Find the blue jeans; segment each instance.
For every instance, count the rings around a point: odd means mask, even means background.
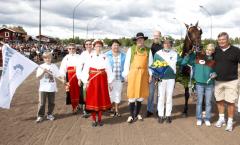
[[[156,80],[153,78],[149,86],[150,87],[149,90],[149,95],[147,105],[147,111],[154,113],[154,101],[155,87]],[[156,102],[158,102],[158,97],[155,98],[157,98]]]
[[[211,83],[210,85],[205,84],[201,84],[197,83],[196,85],[197,97],[196,114],[196,116],[198,120],[202,120],[202,105],[204,95],[205,97],[205,101],[206,115],[206,119],[204,120],[210,121],[211,117],[212,100],[213,93],[214,89],[214,87]]]

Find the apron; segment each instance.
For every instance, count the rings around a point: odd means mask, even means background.
[[[135,99],[142,98],[147,98],[149,95],[149,81],[148,62],[148,56],[146,48],[145,51],[143,53],[139,53],[137,48],[130,66],[130,70],[128,76],[128,80],[127,97],[130,99],[137,98]]]
[[[79,103],[80,95],[81,91],[79,86],[78,84],[78,80],[76,76],[76,67],[69,66],[67,69],[67,79],[70,85],[69,92],[67,96],[67,104],[71,103],[73,110],[77,110],[76,109]]]

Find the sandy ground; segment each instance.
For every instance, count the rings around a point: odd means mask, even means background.
[[[104,126],[95,128],[91,127],[91,120],[87,119],[81,118],[81,114],[73,115],[72,116],[70,106],[65,106],[65,95],[62,84],[58,82],[59,90],[56,96],[56,104],[55,111],[56,121],[48,121],[46,120],[41,123],[37,124],[35,122],[38,103],[38,81],[35,79],[34,74],[29,77],[17,90],[12,102],[10,110],[0,109],[0,145],[240,145],[240,136],[239,117],[235,117],[234,131],[230,133],[225,131],[224,128],[206,127],[204,124],[201,128],[196,126],[195,113],[195,103],[190,101],[189,118],[182,118],[181,113],[183,109],[184,98],[183,95],[183,89],[181,85],[177,84],[174,93],[173,120],[172,124],[159,124],[155,117],[149,118],[145,118],[143,122],[136,122],[132,124],[125,123],[129,114],[125,96],[122,101],[120,112],[122,113],[122,117],[118,118],[110,118],[106,112],[104,115]],[[145,114],[146,110],[146,100],[142,110],[142,114]],[[214,109],[215,115],[214,113],[213,122],[216,122],[216,109]],[[126,96],[126,87],[124,87],[123,95]]]

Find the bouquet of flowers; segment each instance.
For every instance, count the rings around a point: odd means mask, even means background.
[[[156,60],[155,62],[152,62],[154,63],[150,66],[150,70],[151,69],[153,73],[153,77],[159,80],[161,80],[162,77],[164,77],[165,72],[169,66],[167,62],[165,61]]]

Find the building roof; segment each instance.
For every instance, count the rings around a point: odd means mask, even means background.
[[[0,28],[0,30],[6,29],[15,33],[26,34],[28,34],[26,32],[21,30],[17,27],[9,28],[10,27],[6,28],[8,27],[4,27]]]

